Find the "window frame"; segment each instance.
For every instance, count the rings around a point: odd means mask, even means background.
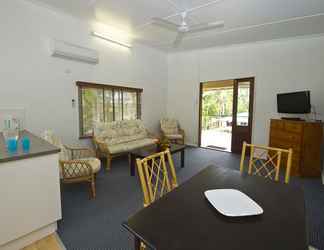
[[[113,121],[115,121],[115,91],[121,91],[122,101],[122,120],[123,118],[123,110],[124,106],[123,99],[123,93],[124,91],[129,92],[135,92],[137,96],[136,100],[137,110],[137,119],[141,119],[142,112],[141,111],[141,94],[143,93],[143,89],[141,88],[137,88],[115,85],[103,84],[88,82],[81,81],[77,81],[76,84],[78,88],[78,98],[79,120],[79,139],[84,139],[91,138],[94,136],[92,135],[84,135],[83,130],[83,101],[82,90],[85,89],[101,89],[103,92],[103,112],[104,118],[105,120],[105,113],[106,109],[105,104],[105,95],[104,90],[107,90],[112,91],[113,113]]]

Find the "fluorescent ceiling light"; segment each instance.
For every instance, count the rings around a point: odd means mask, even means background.
[[[109,42],[117,44],[124,47],[131,48],[132,48],[132,45],[129,44],[110,37],[105,34],[104,34],[97,32],[93,31],[92,34],[94,36],[100,38]]]

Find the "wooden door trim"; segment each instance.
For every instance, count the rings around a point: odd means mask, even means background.
[[[249,77],[245,78],[239,78],[234,80],[233,104],[232,131],[232,143],[231,150],[233,153],[233,144],[234,138],[233,134],[235,125],[237,128],[237,109],[238,95],[238,91],[239,83],[242,82],[250,82],[249,104],[249,115],[248,126],[249,132],[248,130],[249,139],[248,143],[251,143],[252,139],[253,119],[254,98],[254,93],[255,77]]]
[[[233,99],[232,116],[232,133],[233,135],[233,130],[234,124],[236,127],[237,121],[237,112],[238,96],[238,80],[236,79],[234,80],[233,89]],[[231,144],[233,144],[233,137],[232,135],[232,140]],[[232,145],[231,146],[232,148]]]
[[[236,105],[235,106],[234,102],[237,104],[238,86],[238,84],[241,82],[249,82],[251,83],[250,87],[249,106],[249,125],[252,125],[250,126],[249,126],[251,131],[250,132],[251,134],[252,130],[253,115],[254,99],[254,91],[255,77],[246,77],[248,78],[243,78],[235,79],[234,81],[233,105],[233,120],[234,122],[234,108],[236,109],[237,109],[237,105]],[[234,86],[237,84],[237,87]],[[236,95],[235,97],[235,93],[236,91]]]
[[[202,130],[201,132],[202,120],[202,102],[203,88],[203,84],[205,83],[201,82],[200,81],[199,90],[199,117],[198,134],[198,146],[201,147],[201,136]]]

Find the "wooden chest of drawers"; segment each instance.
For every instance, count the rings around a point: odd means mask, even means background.
[[[321,159],[321,146],[323,138],[323,127],[322,123],[312,122],[298,121],[284,120],[272,119],[270,126],[270,135],[269,146],[287,149],[292,148],[293,152],[292,169],[291,174],[296,176],[311,177],[317,177],[321,175],[321,168],[322,164]]]

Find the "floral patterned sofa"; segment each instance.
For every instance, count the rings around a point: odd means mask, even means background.
[[[98,123],[95,125],[94,134],[93,138],[94,144],[99,155],[107,158],[107,162],[106,167],[108,171],[111,167],[111,160],[115,157],[129,152],[130,151],[138,148],[155,144],[155,141],[153,137],[144,126],[142,120],[126,120],[122,121],[118,121],[107,123]]]

